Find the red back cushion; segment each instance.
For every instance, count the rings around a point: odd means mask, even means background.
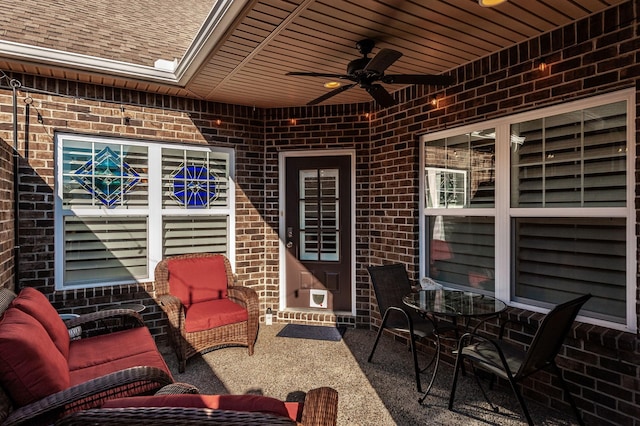
[[[224,260],[224,256],[218,256],[180,259],[171,259],[167,261],[169,276],[169,285],[171,294],[179,298],[183,304],[187,307],[194,303],[205,301],[227,298],[227,275]]]
[[[289,412],[284,402],[274,398],[258,395],[208,395],[186,394],[176,394],[174,395],[163,395],[131,397],[108,400],[102,406],[102,408],[150,407],[174,407],[219,409],[226,410],[252,412],[259,412],[277,415],[285,417],[289,417]]]
[[[45,329],[36,319],[24,312],[15,308],[9,308],[0,320],[0,382],[17,406],[22,406],[69,387],[70,383],[67,361],[55,346]]]
[[[41,324],[48,334],[50,338],[63,356],[68,360],[70,340],[68,330],[64,322],[44,294],[33,288],[25,287],[14,300],[11,305],[35,318]]]

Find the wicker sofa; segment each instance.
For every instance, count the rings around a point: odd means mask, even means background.
[[[0,425],[27,424],[32,425],[53,423],[56,419],[72,412],[101,406],[105,400],[117,397],[152,394],[164,386],[173,382],[173,378],[152,337],[139,315],[135,311],[120,309],[103,311],[81,316],[65,323],[43,294],[32,288],[25,288],[18,295],[5,288],[0,288]],[[76,340],[70,338],[69,329],[82,326],[86,333]]]
[[[285,402],[272,398],[256,395],[222,395],[166,394],[161,390],[162,395],[116,399],[106,402],[103,408],[75,412],[59,421],[55,426],[79,426],[90,425],[97,426],[172,425],[292,425],[315,426],[335,426],[337,421],[338,392],[331,388],[321,387],[307,392],[303,402]]]
[[[155,270],[155,280],[157,301],[168,317],[169,328],[168,335],[177,357],[179,372],[184,372],[187,360],[198,353],[219,347],[239,345],[247,347],[249,355],[253,355],[254,345],[257,337],[259,317],[259,301],[257,293],[251,288],[237,285],[229,260],[222,254],[198,253],[173,256],[159,262]]]

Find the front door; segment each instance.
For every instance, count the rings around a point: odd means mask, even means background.
[[[285,213],[284,223],[286,307],[291,308],[317,309],[335,311],[352,311],[352,296],[351,211],[352,207],[351,180],[351,157],[346,155],[335,156],[285,157]]]

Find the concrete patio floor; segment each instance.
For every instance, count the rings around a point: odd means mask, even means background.
[[[371,364],[366,361],[375,337],[375,332],[361,329],[347,329],[342,341],[336,342],[276,337],[283,324],[261,325],[254,355],[248,356],[246,348],[232,347],[215,350],[189,360],[184,374],[178,374],[176,357],[168,346],[160,346],[176,381],[197,385],[201,393],[216,394],[260,394],[286,400],[298,400],[305,391],[322,386],[331,386],[339,392],[338,425],[414,425],[419,424],[442,425],[525,425],[526,423],[515,398],[508,388],[498,387],[489,392],[492,402],[500,407],[499,413],[493,412],[482,396],[473,378],[469,375],[460,378],[453,412],[446,409],[453,370],[451,366],[442,363],[433,390],[422,406],[417,402],[420,394],[416,391],[410,352],[400,343],[384,335]],[[572,425],[578,423],[571,413],[561,413],[539,405],[532,401],[527,401],[535,425]],[[425,374],[423,383],[428,381]]]

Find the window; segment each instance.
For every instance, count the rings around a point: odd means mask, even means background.
[[[164,257],[182,253],[209,252],[224,253],[232,258],[233,209],[232,150],[204,147],[168,145],[121,139],[62,134],[56,134],[56,151],[56,289],[66,289],[132,283],[151,279],[154,265]]]
[[[452,287],[493,294],[515,306],[543,310],[579,294],[590,293],[594,296],[582,312],[591,322],[621,329],[636,331],[635,308],[636,271],[634,189],[634,92],[625,91],[434,134],[423,136],[421,204],[424,214],[421,220],[423,256],[422,272]]]

